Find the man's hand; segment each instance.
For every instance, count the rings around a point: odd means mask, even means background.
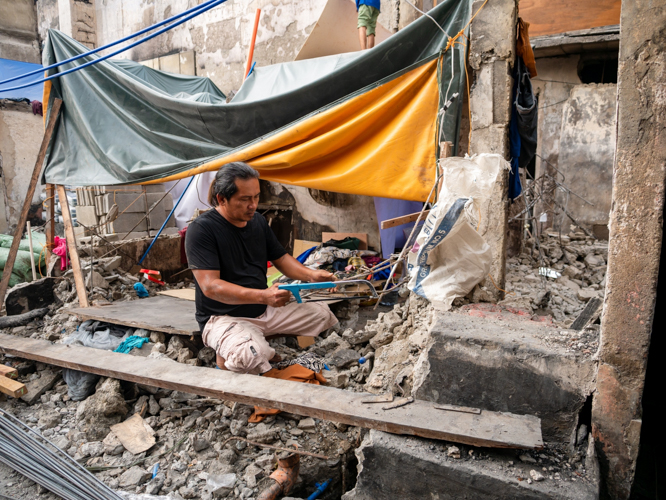
[[[318,282],[335,281],[335,275],[327,271],[323,270],[311,270],[310,275],[310,282]]]
[[[291,296],[291,292],[287,290],[282,290],[278,289],[279,284],[275,283],[269,288],[263,291],[264,293],[264,299],[263,303],[269,306],[274,307],[284,307],[289,300]]]

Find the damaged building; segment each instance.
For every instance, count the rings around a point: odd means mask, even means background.
[[[591,4],[552,0],[366,0],[361,6],[379,5],[373,48],[359,51],[360,7],[350,0],[272,1],[0,0],[0,263],[2,267],[0,333],[0,497],[19,499],[375,499],[655,499],[663,497],[659,395],[661,270],[663,231],[666,103],[664,90],[666,3],[605,0]],[[314,315],[300,330],[263,330],[248,362],[239,353],[252,334],[230,347],[225,343],[247,314],[224,312],[201,321],[204,297],[225,305],[260,303],[223,301],[206,287],[203,272],[218,271],[213,281],[240,285],[221,273],[257,250],[249,246],[241,257],[199,245],[201,227],[214,216],[231,223],[232,199],[257,181],[248,221],[261,220],[271,235],[259,266],[261,283],[246,288],[283,297],[261,311],[326,311],[335,325],[319,333]],[[259,177],[235,177],[230,195],[216,176],[231,165],[249,165]],[[215,318],[234,317],[218,343],[211,340]],[[202,265],[198,249],[215,252],[218,265]]]

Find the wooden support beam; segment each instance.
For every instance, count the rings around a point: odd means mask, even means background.
[[[476,446],[507,448],[539,449],[543,446],[540,419],[534,416],[520,415],[482,410],[480,414],[437,410],[432,402],[416,401],[408,405],[385,411],[375,405],[362,404],[362,400],[373,395],[340,390],[333,388],[194,366],[161,359],[143,358],[139,360],[128,355],[73,345],[55,344],[47,341],[0,334],[0,352],[53,365],[147,385],[220,399],[273,408],[306,416],[399,434],[413,435]]]
[[[420,212],[402,216],[390,219],[385,220],[381,222],[381,229],[386,229],[416,221],[420,213]],[[429,210],[425,210],[423,213],[423,221],[429,213]]]
[[[49,264],[54,244],[54,235],[55,213],[55,188],[53,184],[46,184],[46,205],[47,213],[46,236],[46,259],[47,269]]]
[[[28,393],[25,385],[15,380],[5,377],[0,377],[0,392],[15,398],[18,398]]]
[[[77,248],[76,239],[74,234],[72,221],[65,189],[63,185],[57,185],[57,191],[62,211],[63,220],[69,255],[72,267],[79,304],[82,307],[89,307],[86,291]]]
[[[62,104],[62,100],[56,98],[54,101],[42,142],[29,184],[12,242],[3,271],[2,279],[0,282],[0,307],[3,305],[9,282],[20,244],[23,229],[26,225],[28,213],[30,208],[47,150],[49,144],[54,131],[57,118]]]

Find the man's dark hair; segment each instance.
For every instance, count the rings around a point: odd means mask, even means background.
[[[218,194],[224,199],[229,200],[237,191],[236,180],[239,179],[245,180],[253,178],[259,179],[260,175],[256,170],[246,163],[242,162],[232,162],[224,165],[220,168],[211,184],[209,192],[209,203],[213,206],[218,206]]]

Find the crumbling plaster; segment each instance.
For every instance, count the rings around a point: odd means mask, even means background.
[[[471,69],[470,80],[471,84],[470,95],[471,119],[470,153],[497,153],[509,160],[508,133],[513,79],[511,73],[515,51],[515,37],[506,35],[515,33],[517,6],[516,0],[502,0],[486,4],[471,24],[469,64]],[[479,231],[491,247],[493,258],[490,273],[492,283],[483,282],[487,290],[498,298],[502,298],[500,289],[504,289],[506,260],[506,246],[508,227],[508,172],[503,172],[496,185],[489,210],[491,217],[481,220]],[[482,0],[473,3],[472,11],[476,12],[483,4]]]
[[[0,58],[40,64],[41,60],[36,28],[36,12],[33,0],[2,0],[0,4]]]
[[[557,179],[574,192],[595,205],[586,204],[574,195],[567,195],[559,189],[556,198],[582,224],[590,228],[596,225],[607,225],[611,202],[612,178],[612,167],[615,148],[615,130],[616,84],[597,85],[593,84],[585,85],[580,81],[577,71],[580,55],[574,54],[569,56],[537,59],[538,76],[532,80],[534,91],[539,97],[538,141],[535,174],[537,178],[546,172],[556,177],[556,168],[564,175],[564,179],[557,174]],[[571,221],[564,214],[554,219],[552,213],[548,213],[548,223],[543,226],[567,230]],[[538,206],[536,212],[541,212],[544,207]]]
[[[635,471],[642,423],[641,405],[656,297],[663,229],[663,217],[666,183],[666,65],[666,6],[646,0],[622,1],[618,81],[617,144],[614,167],[607,282],[602,319],[597,390],[592,407],[592,430],[596,442],[606,493],[610,498],[623,499],[629,498]]]
[[[40,146],[41,141],[34,139],[43,136],[43,124],[42,117],[38,115],[33,115],[30,104],[0,101],[0,166],[2,170],[3,195],[5,207],[5,213],[0,215],[0,227],[4,224],[11,225],[17,223]],[[39,201],[39,189],[32,200],[35,202]]]

